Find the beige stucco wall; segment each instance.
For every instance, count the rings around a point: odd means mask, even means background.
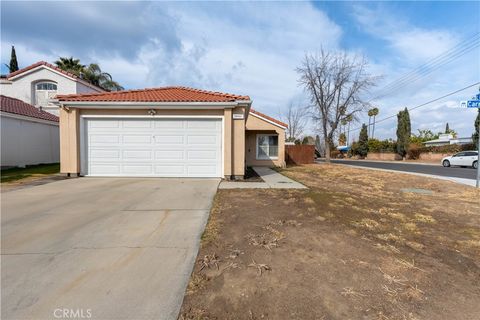
[[[268,122],[258,118],[250,114],[247,120],[245,136],[245,157],[247,166],[272,166],[285,167],[285,130]],[[278,159],[274,160],[260,160],[256,159],[256,138],[257,134],[267,134],[269,133],[278,134],[278,142],[279,146],[278,153]]]
[[[213,115],[224,116],[224,135],[223,139],[224,151],[224,176],[229,177],[232,175],[239,176],[243,176],[245,171],[245,120],[237,120],[232,119],[232,113],[245,113],[245,107],[237,107],[233,109],[184,110],[172,109],[156,109],[156,115],[173,115],[177,116],[198,115]],[[80,115],[148,115],[148,109],[117,109],[113,110],[103,109],[82,109],[70,108],[70,110],[61,109],[60,114],[60,150],[61,172],[64,173],[76,174],[80,172]]]
[[[60,172],[65,173],[76,174],[80,172],[79,136],[79,110],[75,109],[66,110],[64,109],[60,109],[59,117],[60,129]]]

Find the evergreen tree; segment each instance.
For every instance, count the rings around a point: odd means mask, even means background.
[[[407,154],[408,149],[411,135],[411,126],[409,114],[407,107],[405,109],[397,114],[397,153],[403,157]]]
[[[445,132],[446,134],[450,133],[449,125],[447,121],[446,126]]]
[[[472,134],[472,139],[474,144],[474,148],[477,149],[478,149],[479,130],[480,118],[480,109],[479,107],[478,112],[476,119],[474,123],[475,129],[473,136]]]
[[[16,52],[14,46],[12,45],[11,53],[11,57],[9,65],[6,66],[9,68],[9,72],[11,73],[16,71],[19,70],[16,54]]]
[[[366,157],[368,152],[368,132],[367,125],[365,124],[363,124],[359,136],[358,146],[357,150],[357,154],[362,157]]]

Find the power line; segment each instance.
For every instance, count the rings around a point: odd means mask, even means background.
[[[480,45],[480,33],[477,33],[472,36],[466,39],[462,42],[428,62],[405,74],[396,80],[388,84],[381,90],[379,92],[383,92],[390,91],[399,87],[417,77],[424,75],[445,64],[450,62],[464,54],[469,51]],[[371,100],[378,98],[376,97]]]
[[[424,64],[405,74],[396,80],[389,83],[379,91],[377,96],[373,97],[370,101],[384,97],[404,86],[420,79],[431,73],[440,67],[453,61],[479,46],[480,46],[480,32],[465,39],[465,40]]]
[[[417,109],[437,101],[465,90],[480,84],[480,81],[475,83],[447,94],[429,101],[416,106],[411,108],[406,108],[410,111]],[[397,114],[395,114],[381,119],[375,122],[375,124],[386,121],[397,116]],[[350,132],[359,130],[362,128],[360,127],[352,129],[351,128]]]

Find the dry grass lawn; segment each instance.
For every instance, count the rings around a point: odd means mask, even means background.
[[[435,179],[335,165],[322,164],[288,168],[284,170],[284,174],[308,186],[310,190],[219,190],[180,314],[181,319],[480,319],[480,192],[473,188]],[[430,194],[409,193],[405,188],[418,188],[430,190]]]

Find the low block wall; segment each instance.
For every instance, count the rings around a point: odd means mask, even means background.
[[[366,159],[369,160],[380,160],[387,161],[402,160],[401,158],[398,154],[394,153],[368,153]]]
[[[314,163],[315,145],[285,145],[285,160],[287,164],[297,164],[295,165],[303,164],[307,164]]]
[[[394,161],[398,161],[403,159],[397,154],[395,153],[368,153],[367,157],[365,158],[368,160],[373,160]],[[431,153],[421,153],[419,157],[420,158],[415,160],[422,162],[427,162],[438,163],[445,157],[451,155],[451,152],[450,154],[442,153],[433,153],[429,152]],[[411,160],[408,157],[407,158],[407,160]]]
[[[421,153],[419,157],[420,162],[421,161],[428,162],[439,162],[445,157],[452,155],[450,152],[450,154],[438,153]]]

